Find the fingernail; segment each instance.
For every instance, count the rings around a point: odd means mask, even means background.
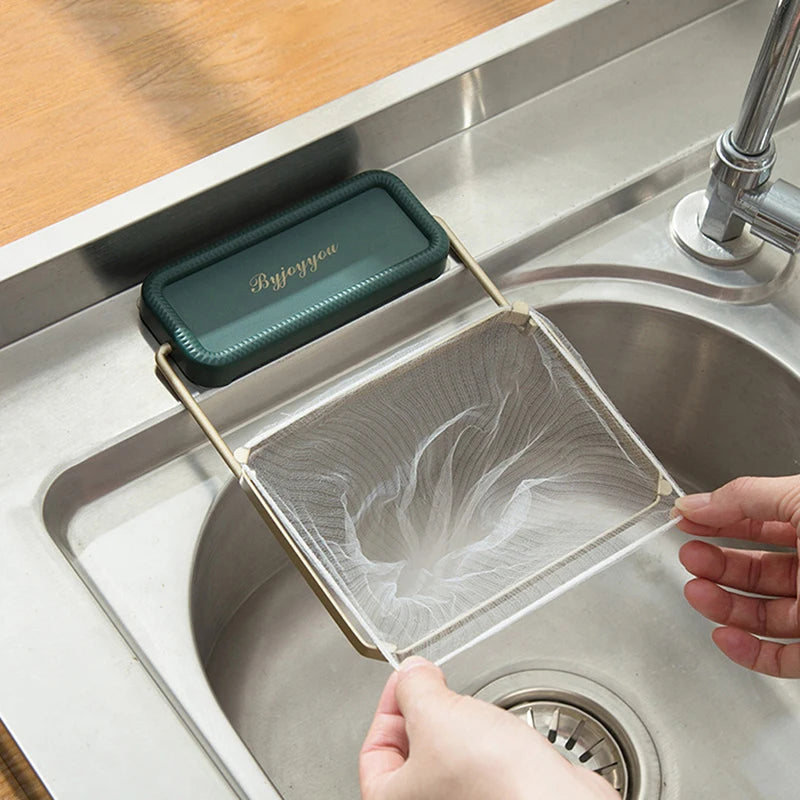
[[[430,665],[430,662],[423,658],[418,656],[411,656],[403,661],[399,666],[399,670],[403,672],[407,672],[419,667]]]
[[[705,507],[710,503],[711,497],[711,493],[696,494],[688,495],[678,498],[675,503],[676,508],[682,513],[686,514],[690,514],[698,511]]]

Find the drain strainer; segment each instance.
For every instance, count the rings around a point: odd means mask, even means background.
[[[546,737],[562,756],[572,763],[594,771],[610,783],[624,800],[658,800],[661,788],[661,774],[658,756],[651,738],[638,716],[620,697],[601,685],[583,676],[556,670],[529,670],[503,676],[484,687],[474,695],[510,711]]]
[[[605,778],[624,798],[628,795],[628,770],[622,749],[611,732],[595,717],[584,710],[558,701],[538,700],[518,704],[508,709],[546,737],[560,753],[572,763],[592,770]]]

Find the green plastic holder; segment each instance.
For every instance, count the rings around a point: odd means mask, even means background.
[[[251,226],[152,272],[143,283],[140,307],[141,318],[160,342],[172,345],[172,357],[188,379],[202,386],[221,386],[333,330],[442,273],[450,244],[446,233],[399,178],[385,171],[369,171],[358,175],[282,213]]]

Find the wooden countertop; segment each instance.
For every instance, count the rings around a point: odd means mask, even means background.
[[[17,748],[6,728],[0,722],[0,800],[50,800],[50,795],[41,785],[35,774]]]
[[[7,78],[0,83],[0,162],[3,166],[0,182],[0,246],[381,78],[542,5],[550,0],[238,0],[150,0],[146,3],[99,0],[55,0],[49,3],[4,0],[0,9],[0,73]],[[48,797],[0,724],[0,800],[40,800]]]
[[[49,3],[4,0],[0,14],[0,73],[8,78],[0,84],[0,163],[4,164],[0,181],[0,244],[7,243],[367,84],[539,6],[549,0],[288,0],[228,0],[224,5],[207,0],[150,0],[146,3],[99,0],[55,0]]]

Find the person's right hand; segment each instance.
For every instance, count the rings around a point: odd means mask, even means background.
[[[757,638],[800,639],[800,577],[798,573],[798,556],[800,549],[800,475],[777,478],[739,478],[708,494],[689,495],[676,501],[676,508],[684,517],[678,525],[684,532],[700,537],[725,537],[796,548],[794,553],[728,548],[698,541],[686,543],[680,550],[681,563],[697,578],[686,584],[685,597],[694,608],[709,619],[724,626],[715,630],[711,637],[723,653],[736,663],[764,674],[787,678],[800,678],[800,642],[782,644]],[[754,597],[743,595],[741,591],[758,595]]]
[[[363,800],[619,800],[619,794],[602,778],[588,769],[572,765],[556,751],[546,739],[524,722],[506,711],[473,697],[459,695],[447,688],[443,674],[439,668],[421,658],[410,658],[388,680],[379,701],[376,713],[360,754],[360,780]]]

